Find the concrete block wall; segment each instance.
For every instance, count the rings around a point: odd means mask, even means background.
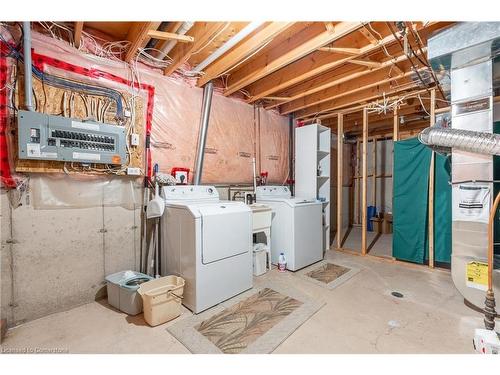
[[[118,206],[110,207],[100,205],[95,207],[77,208],[36,209],[23,197],[21,206],[14,208],[10,205],[7,191],[2,191],[0,196],[1,208],[1,289],[0,310],[1,318],[7,319],[7,325],[13,326],[56,312],[66,310],[105,296],[105,275],[128,269],[138,269],[140,252],[141,207],[129,209]]]

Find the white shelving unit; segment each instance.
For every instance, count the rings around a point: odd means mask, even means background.
[[[297,197],[310,198],[315,198],[323,201],[323,242],[325,251],[329,249],[330,243],[330,162],[331,140],[331,133],[330,129],[319,124],[306,125],[295,129],[295,194]]]

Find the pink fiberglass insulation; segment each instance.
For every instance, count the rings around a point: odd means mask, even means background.
[[[151,142],[152,163],[159,163],[160,171],[168,173],[174,167],[194,168],[200,120],[202,97],[202,89],[189,84],[189,80],[164,76],[160,70],[150,68],[142,64],[138,64],[138,77],[133,76],[129,67],[121,61],[115,61],[80,52],[65,42],[34,32],[32,47],[35,53],[53,57],[66,62],[89,69],[96,69],[122,77],[127,80],[154,87],[154,104],[152,121]],[[253,107],[237,99],[225,97],[215,92],[212,103],[203,173],[202,183],[252,183],[252,158],[257,150],[256,160],[261,161],[260,170],[269,172],[269,182],[282,184],[286,179],[288,174],[288,144],[289,132],[288,119],[273,112],[260,109],[260,133],[255,124]],[[103,78],[91,78],[55,68],[48,67],[46,71],[53,74],[121,90],[128,90],[143,98],[145,111],[148,98],[146,90],[133,89],[129,86]],[[260,141],[260,148],[254,145]]]

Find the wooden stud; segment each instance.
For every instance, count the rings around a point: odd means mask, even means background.
[[[366,26],[363,26],[359,31],[371,44],[376,45],[380,42]]]
[[[436,152],[432,151],[431,158],[429,176],[429,180],[428,219],[428,230],[429,244],[428,248],[429,252],[429,267],[434,269],[434,202],[434,191],[435,169],[435,153]],[[430,116],[430,126],[434,126],[435,122],[435,103],[436,93],[434,88],[431,91]]]
[[[372,172],[372,185],[373,183],[372,192],[372,205],[376,207],[377,187],[376,179],[377,177],[377,137],[375,136],[373,137],[372,152],[372,161],[373,165]]]
[[[367,251],[367,153],[368,131],[368,109],[365,107],[363,110],[363,133],[362,137],[363,141],[362,148],[362,208],[361,206],[362,214],[362,236],[361,251],[362,255],[366,255]]]
[[[76,48],[79,48],[81,43],[81,39],[82,35],[84,22],[78,21],[76,22],[74,22],[74,44]]]
[[[342,248],[343,228],[343,134],[343,114],[338,114],[337,139],[337,237],[337,248]]]
[[[319,48],[340,38],[358,29],[362,25],[358,22],[342,22],[337,24],[333,33],[326,31],[313,37],[305,42],[290,50],[285,50],[283,54],[271,61],[268,61],[268,55],[263,55],[259,62],[254,61],[252,65],[252,69],[243,75],[238,72],[232,74],[229,81],[227,89],[224,91],[224,95],[227,96],[252,83],[258,80],[315,51]],[[268,94],[262,96],[267,96]]]
[[[398,110],[400,110],[396,107],[394,111],[393,120],[393,140],[394,142],[399,141],[399,121]]]
[[[361,188],[359,178],[358,178],[356,182],[357,192],[356,218],[356,222],[358,225],[361,224]],[[358,139],[357,142],[357,151],[356,158],[357,176],[361,176],[361,143]]]
[[[191,43],[194,41],[194,37],[174,33],[156,30],[149,30],[147,35],[151,38],[155,39],[164,40],[175,40],[181,43]]]

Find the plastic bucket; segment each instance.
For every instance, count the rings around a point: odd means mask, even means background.
[[[142,297],[143,302],[144,320],[151,326],[156,326],[167,322],[177,317],[181,314],[181,306],[185,282],[183,278],[174,275],[170,275],[140,284],[138,292]]]
[[[374,206],[368,206],[367,209],[367,231],[373,231],[373,223],[370,219],[376,216],[376,207]]]

